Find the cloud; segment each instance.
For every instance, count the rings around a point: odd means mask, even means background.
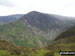
[[[14,5],[12,2],[12,0],[0,0],[0,5],[1,5],[9,7],[13,7]]]
[[[46,13],[56,14],[68,16],[75,16],[75,0],[0,0],[0,5],[2,5],[8,7],[8,8],[5,8],[7,9],[6,13],[7,11],[10,13],[8,14],[12,14],[12,12],[17,13],[26,13],[30,11],[34,10]],[[4,8],[0,8],[4,10],[1,10],[4,12],[5,9]],[[9,12],[11,9],[12,10],[13,11]],[[10,9],[8,9],[9,7]]]
[[[19,9],[12,7],[12,8],[1,5],[0,6],[0,16],[10,15],[15,14],[21,14],[28,13],[23,10],[24,9]]]

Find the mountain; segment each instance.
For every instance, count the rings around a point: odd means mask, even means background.
[[[0,25],[6,24],[12,22],[16,21],[18,19],[22,16],[24,15],[22,14],[17,14],[15,15],[4,16],[0,16]]]
[[[9,42],[14,44],[18,46],[34,47],[43,47],[48,45],[52,43],[53,41],[54,40],[55,40],[57,36],[61,34],[63,32],[67,30],[75,25],[75,19],[71,17],[67,17],[61,16],[50,14],[41,13],[36,11],[31,11],[33,12],[30,12],[27,14],[23,16],[19,19],[16,21],[8,24],[2,25],[0,27],[0,39],[4,40],[8,40]]]
[[[75,27],[73,27],[69,29],[65,32],[64,32],[57,37],[52,44],[47,46],[48,49],[59,50],[65,50],[69,51],[67,50],[71,51],[69,50],[74,51],[75,49]]]

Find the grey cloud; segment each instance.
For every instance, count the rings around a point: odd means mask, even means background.
[[[0,5],[11,7],[13,7],[14,6],[11,0],[0,0]]]

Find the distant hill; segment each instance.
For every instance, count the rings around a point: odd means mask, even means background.
[[[72,27],[72,28],[63,33],[59,35],[51,45],[47,46],[48,49],[52,49],[55,50],[53,49],[58,50],[68,50],[66,51],[71,50],[73,50],[71,51],[75,50],[75,27]]]
[[[9,42],[13,43],[18,46],[34,47],[43,47],[48,45],[52,43],[53,41],[54,40],[55,40],[57,36],[61,34],[63,32],[67,30],[75,25],[75,19],[74,19],[70,17],[71,18],[67,17],[61,16],[50,14],[41,13],[36,11],[31,11],[33,12],[30,12],[27,14],[21,17],[21,18],[14,22],[8,24],[2,25],[0,27],[0,39],[4,40],[8,40]]]
[[[6,24],[12,22],[16,21],[18,19],[22,16],[24,15],[22,14],[16,14],[14,15],[4,16],[0,16],[0,25]]]

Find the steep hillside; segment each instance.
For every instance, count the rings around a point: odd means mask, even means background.
[[[44,41],[41,36],[37,35],[34,36],[32,32],[30,32],[31,30],[26,26],[28,25],[24,25],[24,22],[20,20],[20,22],[18,19],[18,21],[10,24],[4,25],[1,27],[0,28],[0,39],[8,40],[10,42],[14,43],[15,45],[22,46],[29,46],[27,47],[39,46],[39,43],[37,42],[38,40],[39,39],[43,41]]]
[[[75,27],[72,28],[63,33],[59,35],[51,45],[47,46],[48,50],[49,49],[62,50],[70,50],[74,51],[75,49]]]
[[[62,50],[71,51],[69,50],[74,51],[75,51],[75,36],[72,36],[70,37],[58,40],[54,42],[50,45],[46,47],[47,49],[52,50],[60,50],[58,51]]]
[[[12,22],[16,21],[18,19],[22,16],[24,15],[22,14],[17,14],[15,15],[4,16],[0,16],[0,25],[6,24]]]
[[[8,40],[9,42],[13,43],[18,46],[34,47],[37,47],[35,46],[40,47],[46,46],[51,43],[52,43],[53,40],[60,34],[66,30],[74,26],[75,24],[75,20],[68,20],[68,17],[57,16],[55,15],[50,14],[46,14],[34,11],[33,11],[31,12],[30,12],[22,17],[18,20],[15,22],[7,24],[0,26],[0,39],[4,40]],[[64,19],[61,19],[62,18]]]
[[[75,27],[68,29],[68,31],[64,32],[58,36],[55,40],[57,40],[70,37],[73,36],[75,36]]]

